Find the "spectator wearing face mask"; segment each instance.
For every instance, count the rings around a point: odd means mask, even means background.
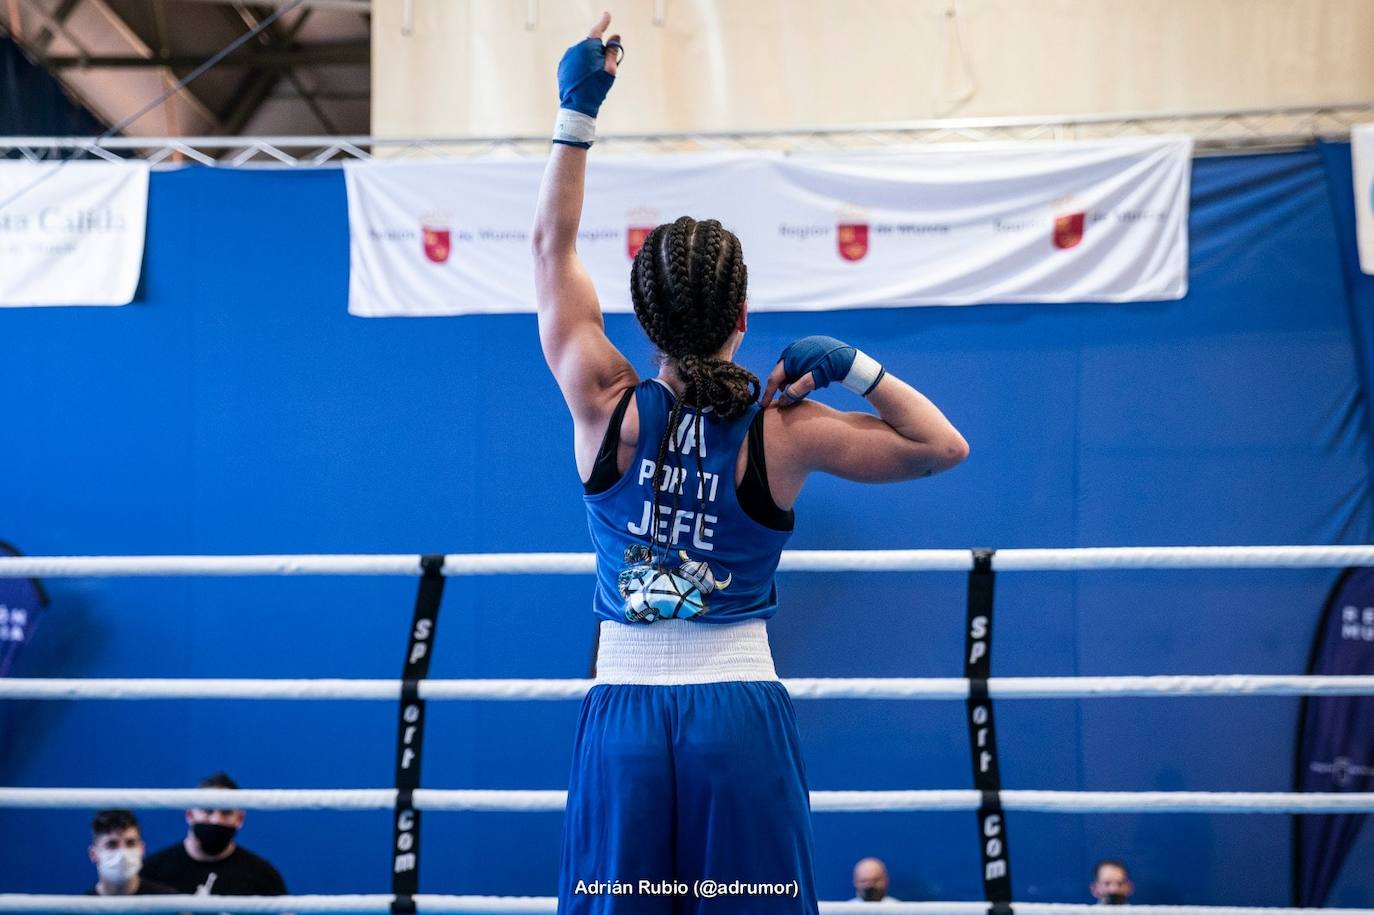
[[[244,810],[227,807],[216,809],[190,809],[186,811],[187,833],[182,842],[163,849],[149,857],[144,864],[144,873],[184,893],[202,895],[285,895],[287,891],[282,877],[272,864],[237,843],[237,836],[245,818]],[[220,772],[201,780],[197,787],[236,790],[239,786],[228,775]]]
[[[889,876],[884,862],[877,858],[869,857],[857,862],[853,870],[853,882],[855,889],[855,901],[878,902],[897,902],[898,900],[888,895]]]
[[[1112,859],[1104,859],[1098,863],[1094,869],[1094,879],[1089,888],[1099,905],[1126,905],[1134,889],[1125,865],[1120,861]]]
[[[177,893],[175,889],[145,878],[141,874],[145,849],[137,819],[130,810],[112,809],[98,812],[92,822],[92,841],[88,851],[89,858],[96,866],[98,878],[96,885],[87,891],[87,895],[115,896],[120,895],[164,895]]]

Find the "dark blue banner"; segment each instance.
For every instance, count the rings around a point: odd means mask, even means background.
[[[0,677],[8,676],[19,653],[35,632],[41,611],[47,605],[47,598],[39,581],[35,579],[10,579],[0,578]],[[8,544],[0,541],[0,555],[20,555],[19,551]]]
[[[1374,792],[1374,696],[1324,696],[1305,698],[1300,715],[1294,790],[1312,792]],[[1324,609],[1312,650],[1309,672],[1315,675],[1374,675],[1374,568],[1348,569],[1336,583]],[[1343,814],[1295,816],[1294,849],[1294,906],[1322,907],[1364,822],[1365,814]]]
[[[71,100],[60,83],[47,69],[32,62],[8,36],[0,36],[0,136],[96,136],[106,127],[87,110]]]

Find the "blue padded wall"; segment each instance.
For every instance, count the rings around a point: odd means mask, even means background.
[[[5,446],[0,449],[0,536],[35,554],[534,551],[588,548],[564,406],[541,360],[532,316],[369,320],[346,315],[347,225],[341,173],[184,170],[153,175],[144,281],[132,307],[0,310]],[[1368,409],[1326,173],[1316,150],[1294,154],[1198,160],[1193,170],[1191,292],[1180,302],[1128,305],[1032,305],[755,315],[740,359],[761,374],[791,338],[820,331],[858,343],[928,394],[968,436],[973,456],[949,475],[880,489],[816,478],[799,501],[795,548],[991,547],[1367,542],[1370,532]],[[20,676],[397,677],[415,587],[412,579],[52,580],[54,605],[16,671]],[[1332,571],[1011,573],[999,576],[995,674],[1300,673]],[[31,786],[184,786],[220,768],[252,787],[382,787],[391,783],[395,709],[390,703],[22,703],[0,705],[0,784]],[[1003,780],[1009,788],[1288,790],[1297,700],[1181,698],[1000,703]],[[1286,905],[1289,821],[1284,816],[1010,815],[1015,896],[1024,900],[1085,901],[1090,862],[1117,855],[1134,865],[1139,902]],[[783,676],[959,676],[962,646],[963,575],[785,574],[773,641]],[[593,632],[588,579],[530,577],[450,581],[431,675],[438,677],[585,676]],[[960,703],[798,702],[812,788],[951,788],[971,785]],[[432,703],[424,773],[430,787],[563,788],[575,703]],[[899,898],[978,898],[978,854],[972,814],[816,815],[818,883],[822,898],[848,898],[850,864],[865,854],[887,859]],[[431,814],[424,819],[424,891],[552,895],[557,871],[559,815]],[[277,862],[293,892],[386,892],[390,817],[375,813],[250,813],[242,842]],[[0,811],[0,892],[78,892],[91,883],[84,812]],[[1351,863],[1330,904],[1374,905],[1374,868]],[[645,372],[652,355],[630,317],[610,316],[608,333]],[[150,847],[180,838],[180,814],[150,811],[143,819]],[[1354,855],[1368,866],[1374,846],[1367,834]]]

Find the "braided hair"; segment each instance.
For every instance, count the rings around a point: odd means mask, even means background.
[[[683,394],[675,398],[657,453],[656,476],[649,534],[651,546],[656,543],[659,518],[659,493],[671,486],[675,516],[681,484],[674,472],[664,468],[671,436],[677,435],[683,408],[690,404],[696,411],[692,432],[696,445],[698,485],[702,485],[701,410],[708,406],[726,420],[743,415],[759,396],[760,385],[756,376],[731,361],[716,357],[738,324],[747,294],[747,272],[739,239],[715,220],[697,221],[685,216],[651,230],[634,259],[631,274],[631,294],[636,317],[666,363],[675,367],[686,384]]]

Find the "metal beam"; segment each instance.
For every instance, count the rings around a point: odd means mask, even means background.
[[[160,41],[157,35],[150,36],[133,27],[128,17],[128,4],[117,4],[107,0],[96,4],[101,15],[109,25],[113,35],[117,35],[131,49],[128,55],[143,58],[155,58],[152,42]],[[176,90],[176,95],[213,126],[218,124],[215,114],[196,93],[186,86]],[[119,115],[127,113],[127,105],[122,111],[118,106],[111,113],[111,119],[120,124],[124,118]],[[167,119],[167,129],[175,131],[178,126],[174,111]],[[96,57],[85,48],[80,48],[77,60],[86,60]],[[176,73],[168,72],[165,76],[169,86],[177,84]],[[46,65],[51,58],[43,58],[42,62]],[[132,125],[122,125],[122,129]]]
[[[48,29],[64,38],[76,49],[79,54],[88,54],[86,47],[66,27],[64,22],[60,21],[46,11],[38,0],[23,0],[25,7],[35,13]],[[15,34],[16,40],[22,41],[22,35]]]
[[[220,114],[223,133],[230,135],[238,135],[269,96],[271,91],[281,79],[282,71],[270,69],[256,69],[243,75],[228,105],[222,108]],[[227,6],[221,6],[221,11],[241,26],[246,24],[251,30],[257,22],[242,4],[236,4],[232,12]],[[259,48],[287,47],[287,42],[273,42],[273,34],[258,34]],[[309,10],[302,10],[290,32],[293,37],[311,14]]]
[[[64,1],[50,14],[44,10],[39,0],[24,0],[25,4],[36,12],[47,27],[44,31],[56,34],[67,40],[76,49],[77,55],[60,58],[50,57],[34,49],[38,62],[53,71],[59,70],[51,61],[58,60],[79,64],[96,58],[89,51],[71,32],[65,22],[82,0],[76,0],[69,5]],[[140,52],[148,55],[152,53],[146,42],[113,7],[107,3],[100,6],[112,29],[132,48],[134,54],[128,58],[142,62],[146,66],[149,62]],[[214,126],[218,124],[214,114],[196,95],[183,88],[179,94]],[[68,91],[81,95],[73,86],[61,78],[61,74],[55,73]],[[101,115],[102,119],[118,120],[118,111]],[[49,36],[46,43],[49,48],[55,39]],[[92,111],[97,110],[91,104],[83,102]]]
[[[51,21],[57,26],[65,25],[66,21],[83,0],[62,0],[51,14]],[[33,42],[33,48],[36,54],[40,56],[45,54],[55,38],[57,33],[55,28],[45,25],[40,31]]]
[[[283,78],[289,82],[324,129],[326,134],[337,134],[338,129],[323,108],[306,87],[296,68],[292,68],[280,76],[275,78],[266,95],[258,101],[254,108],[254,113],[260,108]],[[294,37],[299,33],[311,11],[304,8],[300,15],[287,31],[280,21],[259,37],[266,46],[288,46]],[[246,23],[252,28],[256,27],[259,21],[251,10],[239,3],[235,8]]]
[[[239,134],[265,102],[283,76],[283,70],[260,69],[247,75],[240,84],[231,105],[222,115],[223,129],[227,134]],[[269,34],[259,36],[269,50],[288,48],[311,14],[311,9],[302,9],[300,14],[288,29],[272,29]],[[256,27],[256,19],[241,5],[236,8],[250,28]]]
[[[308,91],[297,73],[293,70],[287,72],[286,77],[324,129],[326,134],[339,134],[337,127],[314,95]]]
[[[1195,156],[1302,148],[1317,139],[1346,140],[1353,126],[1374,118],[1374,100],[1285,108],[1126,114],[1121,113],[1030,117],[927,120],[839,127],[733,131],[607,134],[597,138],[617,151],[647,155],[694,150],[724,151],[754,148],[802,153],[817,151],[938,149],[945,142],[1021,140],[1032,127],[1050,128],[1041,134],[1045,142],[1114,136],[1155,136],[1166,131],[1195,137]],[[164,163],[176,149],[230,166],[314,167],[345,159],[366,160],[383,148],[396,158],[432,158],[436,153],[456,157],[484,155],[496,148],[511,154],[545,158],[549,152],[547,134],[408,137],[336,136],[307,135],[244,137],[198,136],[173,138],[111,137],[93,144],[103,153],[128,152],[154,163]],[[0,153],[17,152],[22,158],[37,159],[75,151],[87,152],[93,142],[83,137],[0,137]]]
[[[370,41],[357,41],[267,49],[231,54],[217,66],[283,70],[298,66],[339,65],[368,65],[370,61]],[[68,69],[77,68],[140,69],[164,67],[187,69],[193,68],[204,62],[204,57],[180,54],[143,57],[122,55],[82,57],[61,56],[43,58],[43,64],[54,69]]]
[[[371,93],[364,91],[353,92],[341,91],[321,91],[309,93],[308,97],[321,102],[366,102],[371,100]],[[307,96],[296,91],[295,95],[279,95],[278,98],[299,98],[304,100]]]
[[[303,0],[301,8],[337,9],[367,14],[371,12],[372,5],[371,0]],[[177,3],[210,4],[233,6],[245,1],[243,0],[170,0]],[[251,0],[252,5],[261,7],[274,8],[285,4],[288,0]]]

